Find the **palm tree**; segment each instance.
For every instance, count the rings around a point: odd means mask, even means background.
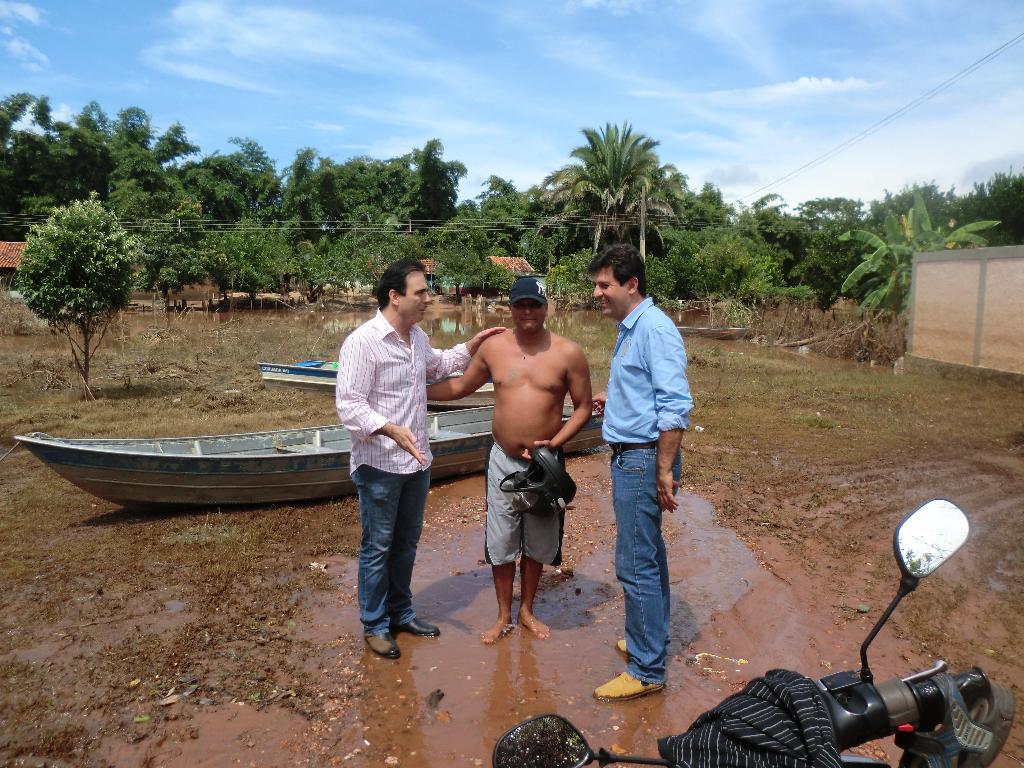
[[[670,164],[661,165],[654,149],[659,142],[641,134],[635,134],[629,122],[619,126],[609,123],[602,129],[582,129],[587,144],[576,148],[569,154],[578,162],[567,165],[549,175],[544,182],[546,199],[563,207],[562,221],[581,209],[591,215],[594,223],[594,253],[598,249],[603,232],[611,229],[620,241],[639,213],[641,219],[640,232],[642,246],[646,232],[646,212],[674,216],[681,211],[686,189],[686,177]]]
[[[966,246],[984,246],[988,242],[976,233],[998,226],[998,221],[985,220],[966,224],[948,233],[933,226],[922,196],[916,193],[913,207],[898,219],[890,211],[885,220],[885,239],[867,230],[851,230],[839,236],[840,241],[855,240],[873,249],[844,281],[841,291],[846,293],[857,289],[856,293],[863,297],[861,305],[863,309],[889,310],[897,314],[904,310],[909,293],[913,253],[944,250]]]

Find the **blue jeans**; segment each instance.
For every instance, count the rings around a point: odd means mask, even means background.
[[[629,657],[627,672],[633,677],[647,683],[664,683],[669,635],[670,585],[666,550],[661,528],[662,516],[658,501],[656,483],[656,447],[622,452],[611,460],[612,495],[617,527],[616,556],[616,575],[624,589],[626,638]],[[672,473],[678,481],[682,462],[677,457]]]
[[[429,488],[429,468],[410,474],[391,473],[361,464],[352,475],[358,494],[362,532],[360,545],[358,579],[358,598],[361,621],[366,635],[380,635],[388,632],[390,624],[403,624],[417,618],[412,605],[411,581],[417,546],[422,529],[424,509]]]

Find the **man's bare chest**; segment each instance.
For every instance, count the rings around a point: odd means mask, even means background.
[[[567,368],[563,359],[552,350],[532,355],[523,353],[516,349],[500,359],[489,363],[495,387],[509,388],[530,388],[555,392],[564,391],[566,384]]]

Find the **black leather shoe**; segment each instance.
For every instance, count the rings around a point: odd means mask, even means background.
[[[390,628],[393,633],[404,632],[423,637],[436,637],[440,635],[440,631],[438,627],[419,619],[414,619],[404,624],[393,624]]]
[[[379,635],[365,635],[364,638],[368,647],[376,654],[385,658],[392,659],[397,659],[401,655],[400,650],[390,632]]]

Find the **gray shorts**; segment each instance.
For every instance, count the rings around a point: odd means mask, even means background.
[[[494,565],[514,563],[523,555],[543,564],[559,565],[561,561],[561,548],[564,520],[564,511],[546,516],[517,512],[511,508],[509,495],[500,489],[500,481],[511,473],[526,469],[529,465],[529,461],[506,454],[498,444],[494,443],[489,454],[487,477],[487,500],[485,539],[485,558],[487,563]]]

